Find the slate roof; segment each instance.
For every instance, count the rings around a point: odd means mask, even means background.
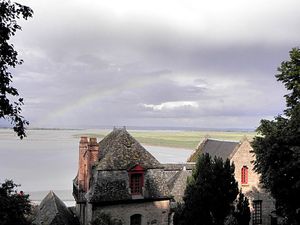
[[[181,199],[183,198],[186,187],[187,182],[187,178],[192,175],[192,170],[180,170],[182,171],[178,171],[168,182],[168,187],[172,196],[173,196],[176,202],[180,202],[184,201]]]
[[[38,210],[35,220],[33,222],[34,225],[79,225],[79,223],[77,219],[74,215],[71,210],[69,210],[63,202],[57,197],[53,191],[50,191],[40,204]]]
[[[134,166],[138,164],[145,169],[156,168],[163,168],[163,166],[135,139],[129,134],[125,128],[120,129],[115,129],[110,133],[101,141],[99,143],[99,160],[97,166],[97,170],[127,170]]]
[[[191,170],[195,167],[195,163],[191,162],[192,163],[179,163],[175,164],[169,163],[162,164],[164,167],[164,171],[177,171],[181,170],[185,168],[187,170]]]
[[[228,158],[230,159],[240,144],[240,142],[236,141],[228,141],[222,140],[210,139],[208,138],[203,141],[198,147],[193,154],[189,157],[188,161],[191,162],[195,162],[200,155],[200,154],[204,153],[208,153],[212,156],[210,157],[216,157],[214,156],[221,157],[224,161]]]

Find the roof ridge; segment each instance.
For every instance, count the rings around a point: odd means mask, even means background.
[[[207,140],[217,141],[222,142],[228,142],[239,143],[242,141],[232,140],[221,139],[211,138],[207,138]]]
[[[177,172],[176,173],[169,181],[167,185],[170,191],[172,191],[172,189],[173,189],[177,179],[178,179],[183,170],[181,170]]]
[[[146,168],[155,168],[162,167],[159,161],[136,140],[125,128],[119,129],[115,128],[111,133],[106,136],[100,146],[100,155],[102,151],[103,152],[97,165],[97,170],[128,169],[124,167],[129,166],[134,163],[139,164]]]
[[[46,199],[48,195],[51,201],[53,201],[56,213],[60,212],[58,210],[58,209],[56,201],[56,198],[58,198],[54,192],[52,191],[54,190],[50,190],[48,194],[45,199]]]

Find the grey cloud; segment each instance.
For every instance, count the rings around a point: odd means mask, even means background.
[[[198,120],[200,126],[216,125],[218,120],[223,127],[225,123],[221,118],[231,118],[232,123],[242,126],[242,118],[249,118],[245,123],[253,128],[253,123],[263,116],[269,116],[281,112],[284,105],[282,96],[285,90],[275,81],[274,74],[281,61],[288,57],[288,51],[294,46],[299,45],[297,28],[288,33],[282,34],[287,28],[295,27],[295,23],[300,20],[300,14],[288,14],[297,7],[285,6],[282,12],[282,21],[276,25],[273,10],[262,5],[271,24],[259,17],[264,12],[258,12],[258,19],[248,15],[243,16],[237,12],[232,16],[241,16],[241,21],[250,23],[235,21],[230,24],[230,18],[220,15],[213,19],[211,15],[202,14],[205,22],[204,31],[201,27],[201,21],[189,20],[185,27],[179,24],[151,16],[147,17],[140,13],[134,13],[127,16],[120,16],[115,12],[96,7],[96,3],[76,1],[73,5],[70,1],[40,1],[31,0],[32,6],[35,10],[34,18],[23,24],[23,31],[17,34],[14,41],[25,63],[14,71],[16,84],[25,100],[24,114],[30,118],[33,126],[37,120],[41,126],[81,126],[122,123],[152,125],[169,124],[188,125]],[[159,104],[172,101],[198,101],[199,108],[186,107],[163,111],[152,111],[143,107],[143,104]],[[186,83],[177,81],[176,77],[192,80]],[[43,118],[52,112],[54,116],[47,120]],[[275,11],[281,10],[276,3]],[[256,8],[249,8],[251,13]],[[233,25],[223,29],[225,25]],[[222,18],[227,21],[222,24]],[[63,113],[63,109],[70,107]],[[231,86],[225,87],[228,82]],[[198,117],[206,118],[206,121]]]

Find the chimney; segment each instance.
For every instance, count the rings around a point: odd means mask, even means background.
[[[87,164],[86,157],[85,157],[88,150],[88,138],[86,137],[82,137],[80,138],[79,147],[79,159],[78,176],[78,181],[79,189],[82,190],[86,191],[86,187],[85,182],[87,175]]]
[[[88,139],[87,137],[81,137],[79,144],[79,163],[78,176],[78,180],[79,188],[85,192],[89,191],[89,183],[90,179],[92,176],[92,167],[94,163],[98,160],[99,149],[99,145],[96,138],[92,138]]]
[[[97,139],[95,138],[90,138],[90,140],[88,144],[87,160],[87,169],[86,186],[87,191],[89,188],[89,181],[92,176],[92,167],[95,162],[98,161],[99,148],[99,144],[97,143]]]

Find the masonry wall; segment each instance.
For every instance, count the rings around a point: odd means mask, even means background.
[[[253,200],[262,200],[262,225],[271,225],[271,215],[275,208],[274,200],[265,191],[261,186],[259,180],[259,176],[254,170],[254,166],[252,162],[255,158],[254,154],[250,152],[252,149],[251,145],[248,140],[243,141],[238,149],[232,157],[230,161],[233,161],[235,165],[235,177],[238,182],[240,188],[245,195],[249,200],[251,210],[253,216]],[[248,166],[248,184],[241,184],[241,170],[243,166]],[[251,219],[251,225],[252,223],[252,217]]]
[[[113,219],[120,220],[123,225],[130,225],[130,217],[136,214],[140,214],[142,219],[142,225],[168,225],[170,209],[169,211],[169,200],[161,200],[163,201],[146,202],[140,203],[126,204],[122,204],[106,206],[94,206],[93,211],[93,219],[97,218],[100,212],[110,214]]]
[[[254,165],[250,162],[256,159],[255,158],[253,154],[254,153],[249,152],[253,149],[248,141],[243,141],[238,149],[233,156],[232,155],[231,161],[233,161],[235,165],[235,177],[238,182],[239,186],[239,188],[242,188],[243,192],[246,192],[250,190],[254,187],[258,188],[259,186],[259,176],[254,170]],[[241,184],[241,170],[243,166],[247,166],[248,168],[248,184]]]

